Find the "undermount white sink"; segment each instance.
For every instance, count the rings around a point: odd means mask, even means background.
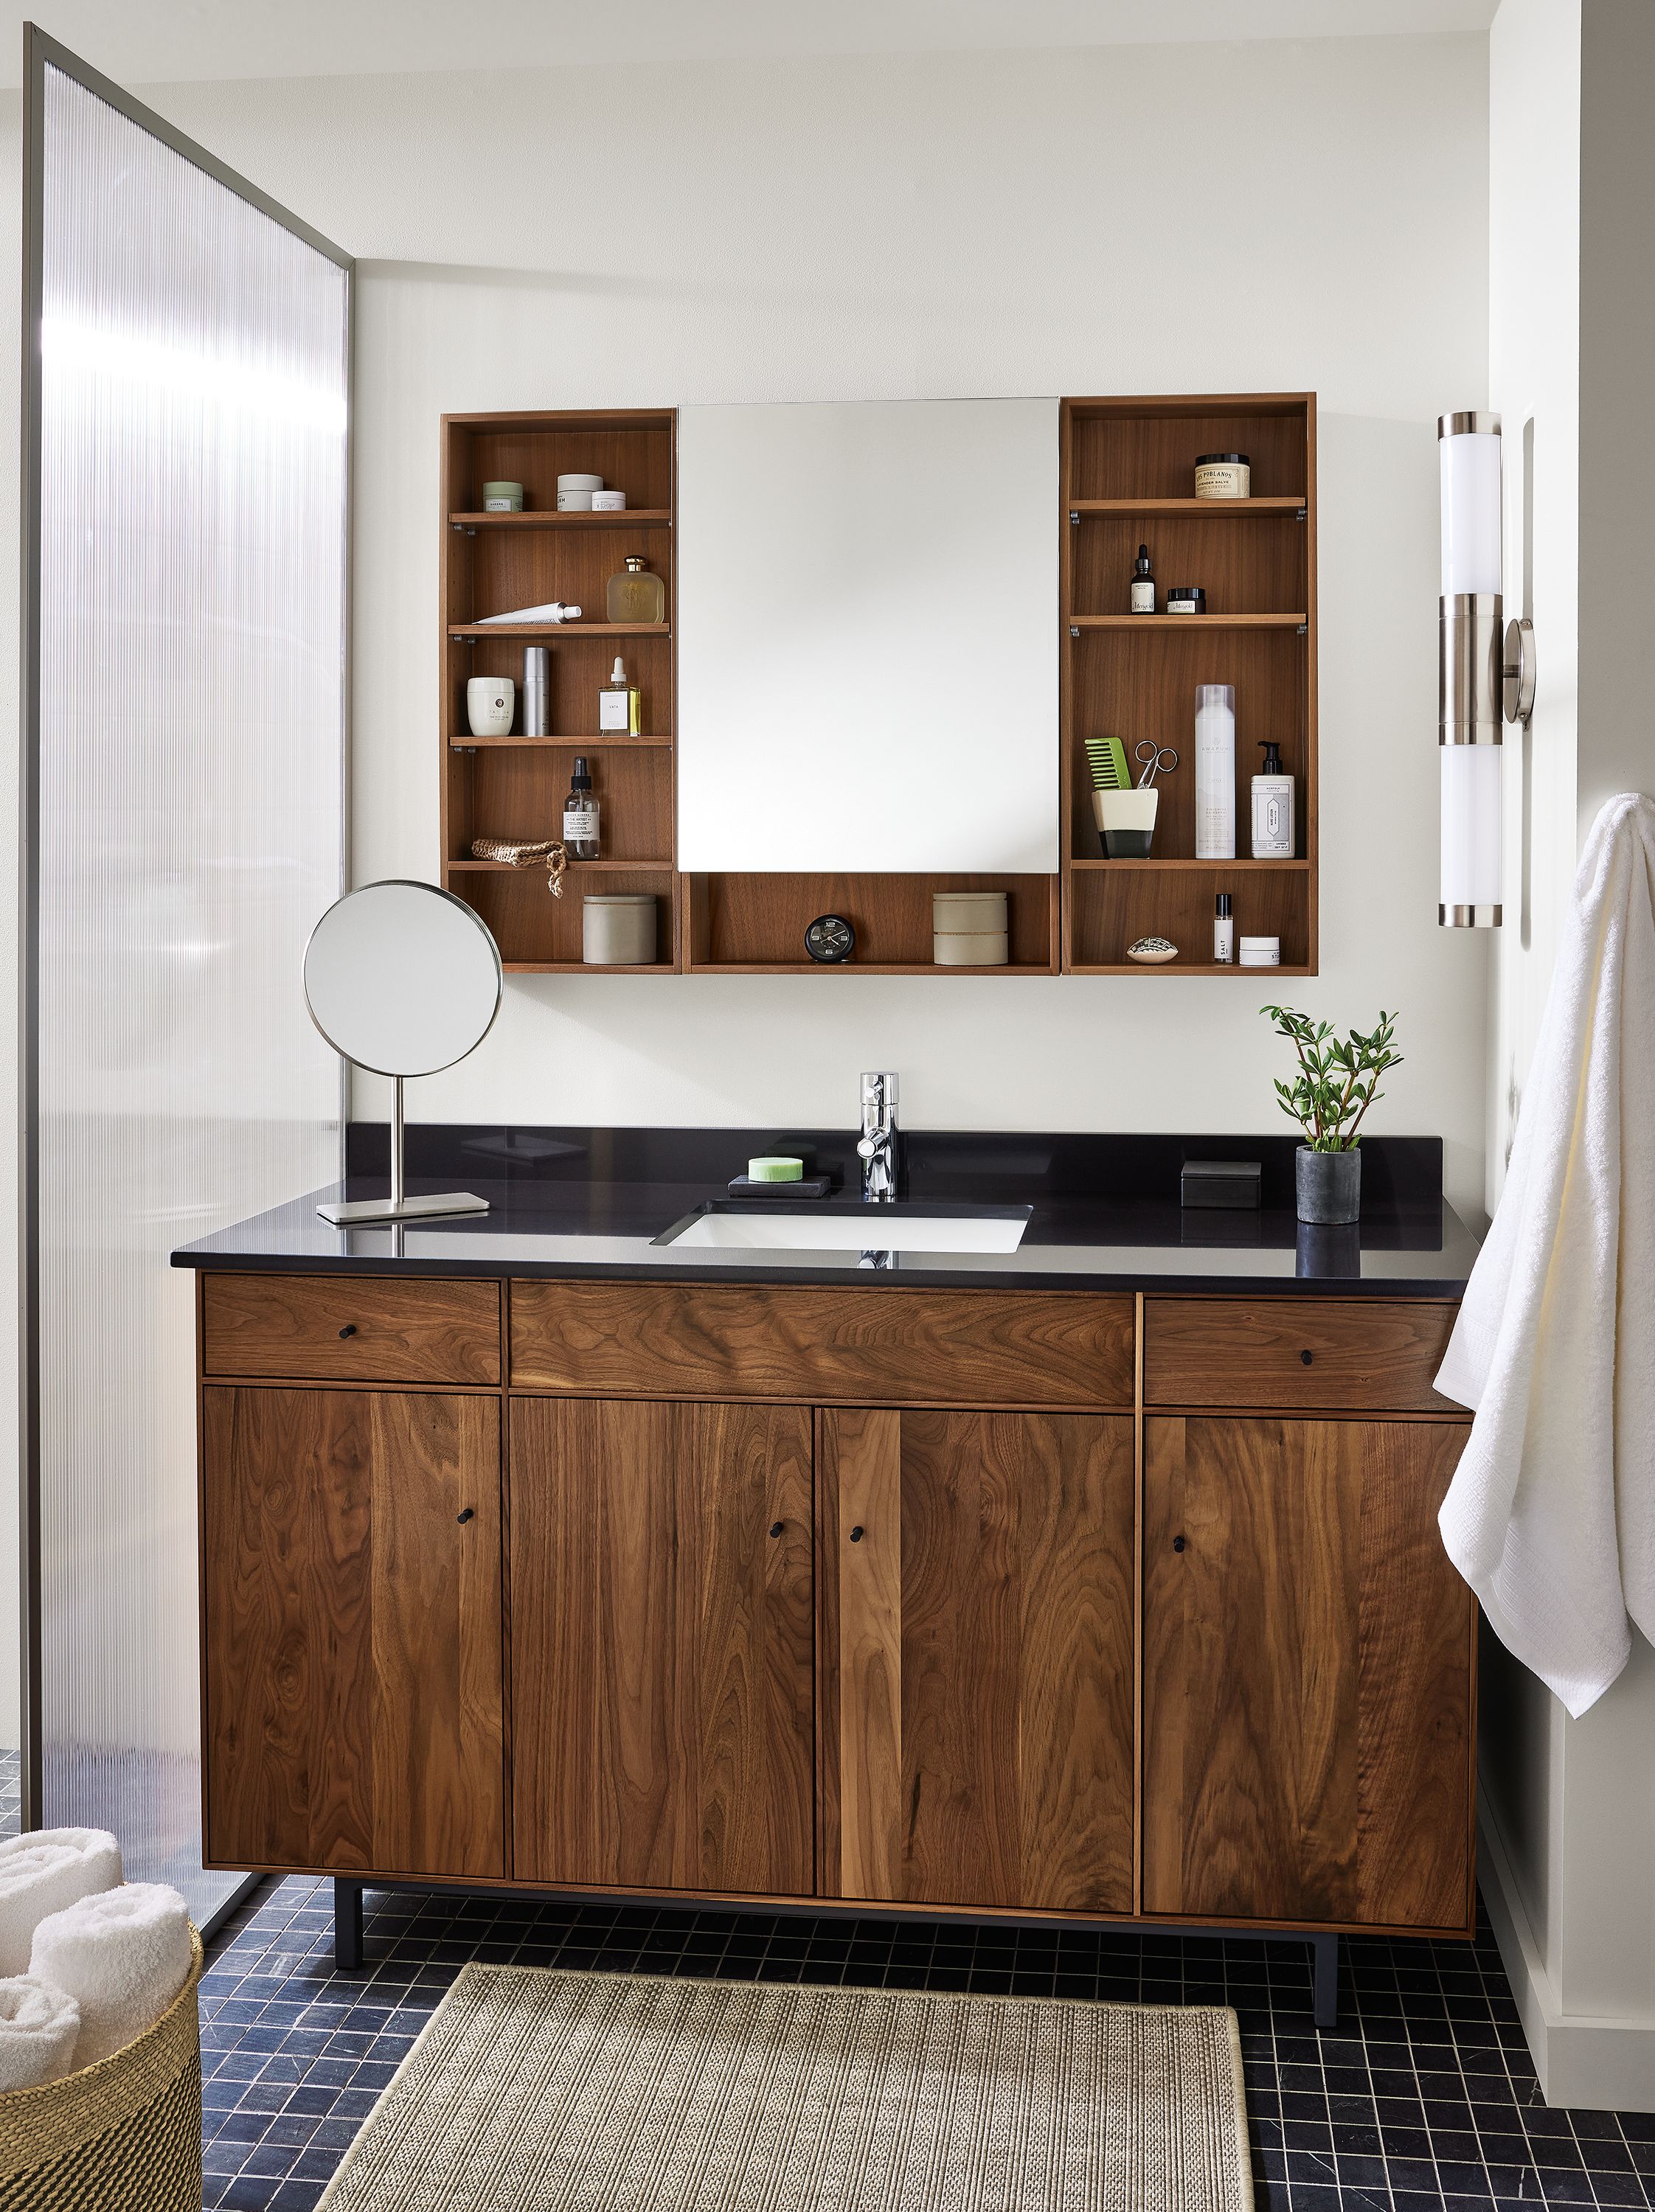
[[[800,1210],[752,1212],[704,1211],[656,1242],[673,1247],[766,1251],[903,1251],[935,1253],[1007,1254],[1017,1250],[1027,1224],[1027,1213],[994,1215],[965,1212],[916,1216],[893,1207],[872,1205],[855,1213]]]

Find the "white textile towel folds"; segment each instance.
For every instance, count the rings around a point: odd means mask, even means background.
[[[37,2087],[60,2078],[71,2070],[80,2026],[80,2010],[74,1999],[62,1990],[29,1976],[0,1978],[0,2094]]]
[[[1503,1641],[1578,1717],[1603,1694],[1631,1655],[1630,1622],[1655,1639],[1655,801],[1624,793],[1605,805],[1588,836],[1573,885],[1548,1003],[1524,1094],[1503,1194],[1470,1279],[1436,1388],[1477,1413],[1439,1519],[1445,1547]]]
[[[166,1884],[135,1883],[85,1899],[41,1923],[34,1932],[30,1974],[67,1992],[79,2004],[82,2027],[75,2054],[76,2068],[93,2064],[126,2046],[154,2023],[186,1984],[193,1957],[186,1900]]]
[[[124,1875],[119,1845],[113,1834],[92,1829],[70,1827],[27,1832],[0,1842],[0,1978],[20,1976],[27,1971],[33,1932],[40,1919],[59,1911],[82,1898],[120,1885]]]

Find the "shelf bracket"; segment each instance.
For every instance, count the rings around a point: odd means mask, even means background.
[[[1297,626],[1297,635],[1303,636],[1307,635],[1308,627],[1307,623],[1301,623]]]
[[[1073,639],[1078,639],[1080,634],[1079,628],[1070,624],[1068,635]]]
[[[1071,526],[1078,526],[1080,520],[1080,516],[1079,511],[1075,509],[1069,509],[1068,519]]]
[[[1307,521],[1307,508],[1301,506],[1297,511],[1295,519],[1302,523]]]
[[[474,756],[478,749],[473,745],[451,744],[451,750],[455,753],[470,756]]]

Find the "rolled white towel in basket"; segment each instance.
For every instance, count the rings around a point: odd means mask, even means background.
[[[33,1976],[0,1978],[0,2094],[36,2087],[61,2078],[72,2069],[81,2022],[79,2006],[69,1994]]]
[[[185,1899],[167,1884],[135,1883],[82,1899],[40,1923],[34,1933],[30,1973],[65,1990],[80,2005],[81,2031],[75,2056],[77,2068],[95,2063],[132,2042],[158,2019],[188,1979],[192,1955],[190,1924]]]
[[[118,1887],[124,1879],[120,1850],[114,1835],[91,1828],[67,1827],[53,1830],[28,1832],[0,1843],[0,1977],[19,1977],[27,1971],[33,1931],[41,1919],[62,1911],[83,1897]]]

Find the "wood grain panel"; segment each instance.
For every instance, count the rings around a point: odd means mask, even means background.
[[[514,1401],[510,1438],[514,1867],[520,1878],[809,1893],[813,1878],[812,1427],[806,1410],[581,1400]]]
[[[1146,1424],[1144,1910],[1152,1912],[1464,1929],[1469,1924],[1472,1599],[1442,1554],[1433,1520],[1464,1436],[1450,1424],[1154,1418]]]
[[[823,1893],[890,1900],[1110,1911],[1132,1909],[1134,1841],[1134,1471],[1130,1419],[1001,1413],[842,1412],[823,1417],[824,1578],[835,1585],[824,1613],[831,1710],[824,1711]]]
[[[821,1404],[891,1402],[1129,1407],[1133,1402],[1134,1306],[1131,1297],[1034,1292],[514,1280],[510,1291],[512,1379],[514,1387],[650,1398],[668,1394],[724,1399],[786,1397]]]
[[[504,1871],[499,1408],[493,1398],[212,1386],[204,1391],[204,1747],[209,1853],[216,1863],[350,1872],[358,1869],[501,1879]]]
[[[837,1517],[823,1527],[824,1557],[839,1560],[835,1662],[838,1703],[831,1716],[839,1826],[837,1869],[824,1860],[829,1893],[893,1899],[904,1896],[902,1573],[902,1417],[894,1412],[848,1411],[824,1420],[824,1462],[831,1462]]]
[[[205,1374],[366,1382],[497,1384],[500,1380],[500,1284],[495,1280],[254,1273],[207,1272],[203,1286],[203,1363]]]
[[[1184,1407],[1267,1407],[1311,1410],[1450,1410],[1451,1403],[1431,1387],[1451,1332],[1457,1308],[1451,1304],[1408,1299],[1333,1300],[1308,1297],[1261,1299],[1148,1298],[1145,1316],[1145,1393],[1147,1403]]]

